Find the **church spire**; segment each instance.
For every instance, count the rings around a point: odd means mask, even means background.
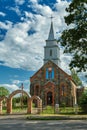
[[[51,15],[50,19],[51,17],[51,24],[49,33],[48,40],[54,40],[54,35],[53,22],[52,21],[53,17]]]
[[[54,37],[54,32],[52,19],[53,19],[52,15],[50,18],[51,18],[51,22],[50,29],[49,33],[48,38],[46,41],[46,46],[44,48],[44,63],[48,62],[50,60],[56,64],[56,65],[60,66],[60,50],[58,46],[57,41]]]

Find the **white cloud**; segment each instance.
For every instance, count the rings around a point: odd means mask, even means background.
[[[78,73],[79,76],[82,81],[83,86],[86,87],[87,85],[87,79],[86,74],[87,76],[87,71],[85,72]]]
[[[52,14],[52,10],[49,6],[37,4],[33,5],[33,10],[36,12],[42,14],[40,15],[49,16]]]
[[[55,33],[60,30],[64,30],[62,29],[66,26],[64,22],[63,17],[65,14],[66,2],[62,4],[62,1],[60,5],[60,3],[57,3],[53,6],[56,8],[60,6],[61,6],[59,9],[62,11],[56,10],[58,11],[52,11],[52,10],[49,6],[37,4],[37,1],[32,1],[32,2],[36,3],[32,5],[32,8],[39,14],[33,14],[29,12],[25,11],[25,15],[26,17],[24,21],[25,22],[15,24],[13,27],[9,28],[6,34],[5,39],[1,42],[0,43],[0,60],[5,61],[5,65],[15,68],[22,68],[30,70],[35,70],[39,69],[42,65],[43,64],[44,52],[45,40],[47,39],[50,27],[50,17],[52,13],[55,18],[54,21],[54,27]],[[30,35],[28,35],[28,31],[30,30],[34,30],[35,32],[34,34]],[[56,37],[58,37],[57,34]],[[68,1],[67,4],[68,6]],[[30,17],[30,22],[29,20]],[[60,8],[62,7],[62,9]],[[3,26],[5,26],[4,24]]]
[[[17,15],[21,16],[21,12],[18,5],[14,7],[11,7],[8,9],[17,13]]]
[[[37,0],[29,0],[29,2],[36,3],[39,1]]]
[[[16,79],[18,80],[12,80],[11,78],[11,82],[13,83],[9,84],[0,84],[0,87],[4,87],[10,91],[10,93],[16,90],[22,89],[21,88],[21,84],[23,83],[24,88],[23,89],[24,91],[29,92],[30,81],[28,80],[20,80]]]
[[[45,40],[47,39],[49,31],[50,25],[50,17],[52,13],[55,18],[54,19],[54,28],[55,32],[62,30],[66,27],[63,17],[65,15],[66,15],[65,9],[66,7],[69,3],[66,1],[61,1],[55,4],[54,7],[55,9],[56,7],[56,11],[52,11],[52,10],[49,6],[43,5],[38,4],[37,0],[31,0],[32,4],[33,11],[34,10],[39,14],[33,14],[29,12],[25,11],[25,15],[26,17],[24,21],[25,22],[15,24],[12,28],[9,28],[4,40],[1,42],[0,47],[0,60],[5,61],[5,65],[16,68],[23,68],[33,70],[39,69],[42,66],[43,62],[44,50]],[[64,57],[61,50],[61,56],[62,62],[61,64],[64,69],[65,64],[66,64],[63,59],[65,59],[65,55]],[[29,36],[27,32],[31,29],[35,31],[35,33]],[[68,57],[68,62],[66,59],[66,62],[70,63],[69,62],[69,58]],[[59,37],[60,33],[55,37]],[[6,28],[4,24],[4,28]],[[29,20],[30,17],[30,22]]]
[[[0,86],[2,86],[9,90],[10,92],[11,94],[11,92],[16,90],[20,88],[16,85],[14,84],[0,84]]]
[[[4,87],[9,90],[10,93],[14,92],[13,91],[21,89],[19,85],[15,84],[0,84],[0,87]],[[27,92],[28,94],[29,92],[29,86],[24,87],[26,86],[24,86],[23,90]],[[25,84],[29,84],[30,85],[28,80],[25,80],[24,82]],[[18,80],[15,80],[15,83],[19,83]]]
[[[16,85],[23,83],[24,84],[30,84],[30,81],[28,80],[13,80],[12,83]]]
[[[38,4],[37,0],[31,0],[32,4],[31,8],[36,12],[39,14],[43,15],[44,16],[50,16],[52,14],[52,10],[48,5],[44,5]],[[31,6],[29,5],[28,5],[29,7]]]
[[[66,0],[65,1],[59,0],[57,0],[57,2],[54,6],[55,8],[58,12],[59,16],[63,17],[64,16],[67,14],[65,10],[66,7],[69,7],[67,6],[71,3],[66,1]]]
[[[0,28],[2,29],[6,29],[7,30],[11,28],[12,26],[12,22],[8,21],[4,21],[6,22],[0,22]]]
[[[6,14],[2,12],[0,12],[0,16],[4,16],[2,17],[6,16]]]
[[[21,20],[22,18],[23,22],[16,23],[13,27],[12,24],[10,21],[6,21],[6,23],[0,22],[0,27],[8,30],[7,32],[4,40],[0,42],[0,59],[1,61],[5,61],[5,63],[4,65],[15,68],[20,68],[30,70],[38,70],[43,64],[44,52],[45,40],[47,39],[50,27],[50,19],[51,13],[54,17],[54,25],[55,37],[57,38],[61,35],[61,31],[65,29],[67,27],[64,21],[64,15],[68,15],[67,14],[65,11],[66,6],[70,5],[69,4],[69,2],[65,1],[57,0],[57,3],[52,7],[56,9],[56,11],[52,11],[52,10],[49,6],[45,5],[42,5],[38,4],[38,0],[29,0],[33,3],[32,5],[32,9],[38,13],[36,14],[34,14],[30,12],[24,11],[25,15],[26,18],[25,19],[22,15]],[[60,52],[61,58],[60,56],[61,64],[61,68],[70,74],[68,65],[72,57],[67,55],[63,54],[63,50],[64,49],[60,48],[61,51]],[[18,6],[15,7],[17,8],[12,8],[10,9],[16,11],[16,13],[20,15],[21,13]],[[12,84],[16,84],[16,85],[12,87],[14,88],[18,86],[15,86],[23,81],[16,80],[12,82],[14,83]],[[29,35],[28,36],[28,31],[32,32],[29,30],[33,30],[34,32],[33,34]],[[18,2],[18,0],[15,1]],[[58,32],[58,34],[55,33]],[[22,3],[22,0],[21,1]]]
[[[61,62],[61,68],[69,74],[70,74],[70,71],[69,64],[72,58],[71,55],[67,55],[63,54],[63,53],[62,49],[60,55],[61,53],[61,60],[60,58]]]
[[[25,0],[15,0],[16,4],[20,5],[24,4]]]
[[[18,84],[22,82],[19,80],[13,80],[13,84]]]

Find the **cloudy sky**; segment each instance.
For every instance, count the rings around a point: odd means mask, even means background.
[[[65,8],[70,4],[71,0],[0,0],[0,86],[4,86],[10,90],[12,91],[17,89],[20,87],[21,83],[24,83],[24,89],[29,92],[29,86],[30,82],[29,81],[29,77],[33,75],[43,64],[44,52],[45,41],[48,37],[49,29],[50,29],[50,25],[51,19],[50,21],[50,16],[53,15],[54,17],[53,21],[54,25],[55,38],[58,39],[60,36],[62,31],[67,28],[67,26],[64,21],[64,16],[68,14],[65,12]],[[63,54],[63,49],[60,45],[61,64],[61,68],[67,72],[69,73],[69,69],[68,65],[71,59],[71,57],[72,56]],[[86,84],[85,80],[84,82],[84,77],[82,76],[83,83]],[[84,74],[79,74],[82,75]]]

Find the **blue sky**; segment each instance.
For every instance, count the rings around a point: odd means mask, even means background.
[[[64,16],[68,14],[65,12],[65,8],[68,7],[69,4],[71,0],[0,0],[0,86],[4,86],[10,90],[12,91],[17,89],[20,87],[21,83],[24,83],[24,89],[29,92],[29,83],[30,85],[29,77],[33,75],[43,64],[44,52],[45,40],[47,39],[49,31],[50,25],[50,18],[49,18],[52,14],[54,17],[54,21],[53,19],[54,24],[55,38],[59,38],[61,34],[62,31],[67,28],[67,26],[64,21]],[[61,67],[61,68],[70,74],[68,65],[71,59],[71,55],[67,55],[63,54],[63,49],[60,45]],[[83,81],[84,84],[86,84],[84,76],[84,73],[81,73],[80,76]]]

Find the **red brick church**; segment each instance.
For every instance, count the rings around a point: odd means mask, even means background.
[[[30,78],[30,92],[31,96],[35,95],[39,96],[42,100],[43,106],[45,106],[50,105],[55,106],[55,104],[59,104],[61,106],[63,104],[65,104],[67,106],[74,106],[72,105],[76,104],[76,86],[72,79],[72,77],[68,74],[61,69],[63,68],[60,68],[60,49],[56,40],[54,37],[54,35],[53,22],[51,21],[50,31],[49,32],[48,39],[46,41],[46,46],[44,48],[44,63],[42,67]]]

